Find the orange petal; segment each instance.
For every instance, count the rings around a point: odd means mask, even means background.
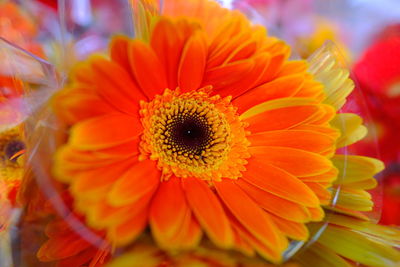
[[[244,174],[243,179],[256,186],[270,193],[293,202],[308,206],[319,206],[319,200],[312,190],[306,186],[303,182],[285,170],[271,164],[268,159],[255,155],[248,160],[248,164],[246,166],[247,171]]]
[[[275,224],[280,230],[281,232],[285,234],[289,237],[296,240],[300,240],[304,241],[308,240],[309,236],[309,232],[305,224],[291,221],[283,219],[283,218],[272,215],[270,215],[271,218]]]
[[[235,250],[237,250],[241,252],[245,255],[249,257],[254,257],[255,255],[255,251],[254,249],[242,234],[233,226],[234,236],[234,246]]]
[[[340,135],[340,132],[336,129],[324,126],[319,125],[301,124],[290,129],[295,130],[301,130],[318,132],[323,134],[327,135],[336,140]]]
[[[188,202],[196,217],[212,241],[220,247],[228,248],[232,246],[233,238],[232,229],[219,200],[204,181],[202,181],[196,178],[185,178],[183,181],[183,185]]]
[[[89,261],[90,263],[99,251],[100,250],[95,247],[91,247],[89,248],[84,250],[78,254],[71,257],[60,260],[57,263],[57,267],[62,267],[81,266],[85,266]]]
[[[151,39],[151,46],[163,65],[166,72],[168,84],[168,88],[172,89],[176,88],[178,84],[177,80],[178,76],[177,77],[179,63],[184,45],[186,40],[185,40],[180,28],[176,27],[170,19],[160,18],[160,19],[154,28]]]
[[[250,142],[252,147],[257,146],[266,146],[289,147],[304,150],[316,153],[321,153],[329,148],[334,147],[335,143],[334,139],[326,135],[316,132],[311,131],[293,130],[278,130],[276,131],[272,131],[264,132],[253,134],[247,137]]]
[[[54,164],[53,171],[56,177],[60,180],[66,182],[71,181],[79,172],[86,171],[102,167],[109,166],[122,160],[128,158],[125,154],[124,157],[112,155],[104,155],[97,153],[77,150],[67,145],[65,145],[58,150],[55,156],[55,160]]]
[[[132,70],[134,74],[135,78],[144,94],[151,100],[156,94],[160,94],[168,87],[165,70],[157,56],[151,48],[146,44],[137,40],[130,43],[129,52],[129,57],[131,64]]]
[[[73,89],[67,90],[61,90],[57,93],[53,99],[53,103],[54,109],[58,117],[61,117],[63,121],[70,125],[71,125],[83,120],[113,112],[115,109],[96,94],[94,90],[83,88],[78,87]]]
[[[320,221],[324,218],[325,214],[324,210],[320,207],[314,207],[316,208],[309,207],[307,208],[311,216],[311,219],[314,221]]]
[[[223,180],[214,184],[218,194],[228,208],[237,219],[251,234],[255,236],[263,243],[274,249],[285,249],[287,245],[279,235],[279,231],[265,212],[243,191],[230,179],[221,179]]]
[[[115,114],[110,114],[83,121],[73,126],[70,131],[70,138],[69,142],[74,148],[89,150],[94,150],[111,147],[125,143],[135,139],[142,131],[142,126],[138,117],[114,113]]]
[[[263,82],[271,81],[272,79],[276,78],[278,73],[281,71],[282,67],[288,56],[289,51],[286,52],[277,54],[276,54],[272,56],[267,70],[266,71],[264,77],[262,78]]]
[[[320,105],[321,111],[319,115],[312,118],[308,123],[314,125],[320,125],[328,123],[335,117],[336,113],[336,111],[334,107],[329,105],[323,104]]]
[[[283,66],[281,71],[280,71],[278,76],[282,77],[283,76],[290,75],[294,73],[305,73],[308,68],[308,63],[304,60],[291,60],[293,61],[289,61],[285,62]]]
[[[163,247],[168,248],[169,243],[173,242],[175,237],[180,230],[185,221],[185,217],[190,215],[190,209],[186,201],[183,190],[181,186],[181,178],[172,177],[167,181],[161,182],[157,191],[155,194],[151,204],[149,219],[152,233],[158,244]]]
[[[326,97],[325,93],[324,92],[324,86],[319,82],[313,79],[307,79],[302,88],[294,95],[297,97],[301,97],[312,98],[318,101],[323,101]]]
[[[130,39],[125,36],[121,35],[120,35],[113,37],[109,46],[110,46],[110,54],[112,61],[116,62],[117,63],[126,70],[130,70],[130,64],[128,54],[128,50]]]
[[[200,241],[202,236],[202,231],[199,224],[195,218],[189,209],[185,216],[181,226],[178,231],[169,241],[166,245],[167,250],[184,249],[192,249],[196,247]]]
[[[254,64],[253,60],[243,60],[210,69],[206,71],[202,85],[202,87],[209,85],[212,85],[215,92],[223,96],[224,96],[217,91],[229,88],[231,85],[236,83],[245,78],[250,72],[253,68]]]
[[[241,188],[244,191],[261,207],[270,213],[274,214],[285,219],[297,222],[308,222],[310,219],[310,215],[305,207],[301,205],[294,202],[289,201],[283,198],[276,196],[265,191],[258,187],[254,186],[243,179],[238,179],[237,183]]]
[[[183,50],[179,65],[178,74],[178,84],[183,92],[191,91],[200,88],[203,78],[205,69],[207,54],[207,46],[204,34],[198,32],[191,37],[187,42]]]
[[[232,60],[237,53],[244,49],[245,53],[250,54],[257,47],[254,47],[255,43],[255,40],[252,40],[251,31],[243,31],[239,28],[237,28],[237,32],[234,34],[232,34],[232,28],[236,28],[235,23],[233,18],[230,23],[231,28],[227,29],[227,33],[231,35],[230,37],[223,39],[217,35],[210,46],[210,51],[208,60],[207,64],[209,68],[213,68],[219,66],[225,65],[228,63],[234,61]],[[221,33],[221,35],[226,35],[226,33]],[[245,59],[249,58],[248,55]],[[249,49],[251,51],[245,51]],[[217,39],[219,43],[216,42]]]
[[[252,155],[256,155],[258,160],[263,164],[265,163],[273,165],[293,175],[301,177],[310,176],[321,174],[325,173],[332,169],[332,162],[326,158],[322,156],[315,153],[309,152],[303,150],[281,147],[262,146],[258,147],[250,147],[249,151]]]
[[[107,197],[108,201],[111,205],[118,206],[127,205],[138,200],[142,196],[156,190],[161,178],[161,173],[158,169],[155,161],[149,160],[144,160],[136,163],[117,180],[112,187]]]
[[[76,196],[76,201],[75,206],[81,211],[87,214],[87,220],[88,224],[94,227],[102,229],[104,228],[113,227],[124,224],[132,218],[132,216],[138,216],[138,212],[139,213],[148,208],[150,200],[154,194],[154,191],[150,191],[138,198],[137,201],[128,205],[119,207],[113,206],[105,199],[92,201],[83,197]],[[105,196],[107,192],[104,192],[100,195]]]
[[[131,159],[125,160],[97,168],[93,168],[86,171],[82,171],[77,173],[74,177],[71,177],[71,186],[70,190],[77,195],[84,194],[86,198],[89,195],[96,194],[96,190],[106,187],[108,187],[123,175],[138,159],[133,158]]]
[[[304,182],[317,196],[320,199],[321,205],[329,205],[329,204],[331,201],[332,196],[330,191],[326,189],[327,188],[317,183],[311,182]]]
[[[257,87],[234,99],[233,104],[238,108],[239,114],[256,105],[265,102],[269,100],[293,96],[300,88],[304,81],[304,74],[298,75],[293,75],[279,78],[270,82],[265,83]]]
[[[42,245],[37,254],[38,258],[42,261],[53,261],[53,260],[66,258],[75,255],[91,245],[87,241],[81,238],[72,232],[69,233],[64,235],[59,235],[53,238],[49,239],[46,243]]]
[[[319,110],[318,106],[314,105],[301,105],[297,106],[292,106],[273,109],[262,112],[258,114],[244,120],[250,124],[247,129],[253,133],[276,130],[280,130],[289,129],[301,124],[305,123],[316,114]]]
[[[257,48],[257,44],[256,40],[247,40],[235,48],[224,61],[223,64],[225,64],[249,58],[256,52]],[[264,67],[267,68],[269,64],[264,64]]]
[[[107,157],[132,157],[136,156],[140,153],[139,149],[139,145],[141,141],[141,140],[140,136],[136,136],[136,138],[128,142],[115,146],[108,148],[97,150],[94,152],[100,157],[102,156]]]
[[[95,86],[97,93],[116,109],[124,113],[135,116],[138,116],[139,106],[139,102],[146,99],[143,93],[138,88],[127,71],[122,67],[116,63],[100,57],[96,57],[91,60],[91,64],[93,71],[93,83]]]
[[[116,246],[123,246],[135,240],[138,236],[145,228],[147,226],[148,218],[148,209],[147,207],[138,211],[132,215],[130,219],[125,222],[121,224],[115,225],[115,227],[110,228],[107,234],[107,239],[112,241]]]
[[[339,172],[336,167],[333,167],[333,168],[325,173],[313,176],[301,177],[299,178],[304,182],[324,182],[331,183],[337,179],[338,178],[338,174]]]
[[[222,96],[227,96],[227,95],[231,96],[235,98],[243,94],[249,90],[253,87],[257,85],[264,72],[265,72],[268,66],[270,55],[267,53],[262,53],[252,58],[253,63],[254,63],[253,67],[250,71],[246,76],[236,82],[222,88],[218,89],[218,93]]]
[[[262,241],[256,236],[251,233],[236,219],[234,215],[230,213],[229,216],[230,219],[235,232],[244,243],[249,245],[251,249],[249,252],[252,253],[253,250],[257,251],[262,257],[266,259],[275,263],[279,263],[282,259],[283,250],[277,247],[271,247],[269,242],[266,243]]]

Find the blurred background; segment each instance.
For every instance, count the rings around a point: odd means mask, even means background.
[[[367,138],[362,142],[347,148],[349,153],[356,152],[363,155],[377,157],[384,161],[387,168],[379,177],[380,187],[376,192],[375,198],[380,200],[374,215],[381,223],[400,226],[400,0],[218,0],[227,8],[238,9],[245,13],[254,23],[266,26],[269,34],[283,39],[292,46],[293,59],[307,58],[328,41],[335,43],[336,52],[350,71],[356,84],[356,89],[349,99],[342,112],[351,111],[362,115],[369,130]],[[61,80],[76,61],[86,57],[93,52],[106,50],[109,36],[119,33],[134,35],[135,29],[132,22],[135,16],[126,0],[0,0],[0,37],[51,63],[61,75]],[[0,78],[0,98],[12,97],[19,92],[8,92]],[[7,198],[12,204],[15,192],[8,192]]]

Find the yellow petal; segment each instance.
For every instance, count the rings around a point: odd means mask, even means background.
[[[364,265],[376,267],[382,267],[397,266],[397,264],[400,260],[400,252],[389,245],[369,238],[364,234],[345,229],[331,225],[329,225],[322,234],[318,240],[318,242],[342,256]]]
[[[360,140],[366,136],[367,132],[367,128],[362,125],[362,118],[356,114],[348,113],[344,113],[340,114],[337,114],[333,120],[331,121],[331,125],[339,130],[341,134],[336,143],[338,148],[350,145]]]
[[[379,160],[373,158],[361,156],[347,155],[335,155],[332,159],[334,166],[338,168],[339,172],[338,179],[334,184],[343,184],[352,183],[364,180],[372,177],[376,174],[384,169],[384,164]]]
[[[354,82],[349,77],[349,73],[345,67],[343,67],[344,64],[339,52],[333,43],[328,42],[311,56],[308,60],[310,65],[309,72],[315,76],[315,79],[323,84],[326,95],[325,103],[334,106],[337,110],[341,108],[346,101],[346,97],[351,93],[354,88]]]

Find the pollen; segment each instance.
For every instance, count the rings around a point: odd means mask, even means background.
[[[156,96],[152,102],[141,103],[141,110],[142,122],[145,130],[142,139],[141,145],[142,159],[148,158],[158,161],[158,166],[163,172],[163,179],[167,179],[173,174],[178,177],[196,177],[206,180],[215,180],[223,177],[237,179],[244,169],[245,159],[249,156],[246,150],[248,143],[245,130],[245,124],[241,122],[236,114],[236,110],[230,103],[230,97],[222,98],[218,96],[209,96],[206,89],[181,94],[178,90],[172,91],[167,89],[162,96]]]

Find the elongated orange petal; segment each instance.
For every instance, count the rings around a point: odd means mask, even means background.
[[[113,205],[118,206],[126,205],[136,201],[142,196],[156,189],[160,181],[161,177],[161,172],[157,169],[155,161],[148,160],[144,160],[136,163],[115,182],[110,191],[108,195],[108,202]]]
[[[339,171],[334,167],[333,166],[330,170],[322,174],[317,175],[313,176],[301,177],[299,178],[304,182],[324,182],[331,183],[337,179]]]
[[[116,109],[124,113],[134,116],[138,116],[139,104],[139,100],[146,100],[145,96],[136,85],[127,71],[123,67],[116,63],[100,57],[94,57],[91,61],[93,80],[97,93],[106,101]]]
[[[89,150],[92,149],[98,149],[110,147],[125,143],[135,139],[142,131],[142,126],[138,117],[115,113],[87,120],[74,125],[70,131],[70,145],[76,148]]]
[[[281,231],[281,232],[285,234],[289,237],[296,240],[301,240],[306,241],[309,237],[309,232],[306,226],[302,223],[295,222],[283,219],[283,218],[277,216],[271,215],[270,216],[271,218],[275,224]]]
[[[262,163],[267,163],[275,166],[292,174],[293,175],[301,177],[322,174],[328,171],[333,167],[331,161],[330,161],[324,157],[314,153],[292,148],[264,146],[263,147],[250,147],[249,151],[252,155],[256,155],[258,160]]]
[[[222,247],[227,248],[232,247],[233,237],[232,229],[219,200],[204,181],[202,181],[196,178],[185,178],[183,181],[183,185],[188,202],[196,217],[210,238],[214,243]]]
[[[287,52],[280,53],[272,56],[268,67],[263,78],[263,82],[271,81],[273,79],[277,77],[277,75],[282,68],[284,63],[288,56],[288,52],[290,51],[285,51]]]
[[[203,33],[198,32],[191,37],[187,42],[184,47],[179,65],[178,72],[178,84],[184,93],[185,92],[198,89],[202,82],[204,74],[206,64],[207,52],[206,38]]]
[[[132,70],[134,74],[135,78],[144,94],[151,99],[157,94],[160,94],[168,87],[165,70],[157,56],[151,48],[146,44],[140,41],[135,40],[130,43],[129,52],[129,57],[131,64]]]
[[[74,176],[80,172],[102,167],[115,163],[119,162],[123,158],[129,158],[125,156],[124,157],[118,156],[103,155],[91,152],[77,150],[72,148],[69,146],[62,146],[57,152],[55,156],[55,162],[53,172],[59,180],[67,182],[72,180]]]
[[[235,226],[232,222],[234,234],[234,243],[235,249],[241,252],[245,255],[249,257],[254,257],[255,253],[256,253],[254,249],[246,239],[243,235],[244,234],[239,233],[239,231]]]
[[[180,228],[165,246],[170,250],[179,249],[192,249],[197,246],[201,239],[202,235],[202,231],[200,226],[191,211],[188,211],[185,215],[184,219]]]
[[[300,88],[303,83],[304,79],[304,74],[299,75],[297,74],[279,78],[270,82],[261,85],[253,89],[238,97],[233,101],[234,105],[238,107],[239,114],[253,106],[264,102],[269,100],[293,96]]]
[[[215,43],[211,44],[210,54],[208,60],[208,65],[210,69],[215,67],[224,65],[234,61],[233,59],[238,52],[239,54],[242,49],[246,53],[251,55],[255,48],[256,44],[255,40],[252,40],[251,33],[242,31],[239,31],[242,29],[238,29],[239,32],[236,32],[236,34],[232,34],[229,38],[222,40],[218,37],[215,37],[220,40],[219,44]],[[231,34],[231,29],[229,29],[227,34]],[[236,23],[232,20],[232,24]],[[246,59],[250,57],[250,56],[244,58]]]
[[[125,36],[119,35],[112,38],[110,45],[110,56],[112,60],[113,61],[117,63],[126,70],[130,70],[130,64],[128,54],[128,50],[130,39]]]
[[[53,99],[53,105],[58,107],[55,110],[58,117],[62,118],[67,124],[73,124],[83,120],[113,112],[115,109],[101,98],[100,96],[96,95],[95,91],[91,89],[81,88],[66,90],[62,90],[57,93]]]
[[[136,162],[136,158],[125,160],[100,167],[101,168],[93,168],[86,171],[82,171],[71,177],[71,186],[70,190],[76,194],[85,194],[85,197],[88,197],[88,193],[90,196],[94,190],[94,193],[97,189],[110,186],[113,183],[131,166]],[[93,195],[97,197],[103,197],[100,195],[96,196],[96,194]]]
[[[311,182],[304,182],[317,196],[320,199],[321,205],[328,205],[330,202],[332,197],[330,191],[326,189],[327,188],[317,183]]]
[[[312,207],[319,206],[320,202],[314,192],[296,177],[283,169],[270,164],[264,158],[257,155],[248,160],[248,164],[246,166],[247,170],[244,174],[243,179],[256,186],[270,193],[293,202]]]
[[[124,224],[128,221],[134,216],[138,216],[139,213],[149,208],[149,201],[151,200],[155,190],[145,193],[139,198],[135,202],[125,206],[121,206],[117,207],[112,205],[104,198],[100,200],[96,200],[92,201],[83,197],[77,199],[75,206],[81,211],[84,211],[87,215],[87,220],[90,225],[97,228],[117,227],[118,226]],[[104,192],[100,195],[105,196],[107,192]]]
[[[334,139],[338,138],[340,136],[340,132],[337,129],[319,125],[303,124],[291,128],[291,130],[301,130],[318,132],[329,136]]]
[[[254,249],[257,252],[263,257],[273,262],[278,263],[282,260],[282,250],[277,247],[270,247],[270,244],[262,241],[257,236],[253,235],[250,231],[237,220],[234,215],[230,213],[229,216],[230,220],[235,231],[242,242],[246,247],[247,243],[251,249],[249,252],[252,253]]]
[[[186,41],[180,29],[181,28],[176,27],[171,20],[165,18],[161,18],[154,28],[151,41],[151,46],[163,65],[166,71],[168,86],[172,90],[176,88],[178,84],[178,76],[177,76],[180,58],[181,58],[182,51]]]
[[[122,144],[107,148],[96,150],[95,153],[100,157],[104,156],[105,157],[132,157],[136,156],[140,153],[139,149],[139,145],[141,140],[140,136],[135,136],[137,137],[128,142]]]
[[[106,228],[106,227],[119,225],[127,220],[134,214],[138,211],[140,207],[143,208],[143,206],[140,202],[140,206],[130,207],[129,206],[117,207],[112,206],[103,198],[100,200],[95,199],[93,200],[84,198],[80,197],[82,198],[77,199],[74,204],[77,211],[84,213],[86,213],[87,224],[93,227],[98,228]],[[105,195],[107,193],[102,191],[101,195]]]
[[[251,146],[267,146],[290,147],[295,148],[312,152],[316,153],[320,153],[331,147],[335,145],[335,140],[329,136],[316,132],[311,131],[291,130],[279,130],[273,131],[259,133],[248,136]]]
[[[280,71],[278,76],[282,77],[283,76],[289,75],[295,73],[304,73],[307,71],[308,67],[308,65],[306,61],[302,60],[292,60],[284,63],[284,64],[281,71]]]
[[[322,125],[331,122],[332,120],[336,115],[336,110],[332,106],[324,104],[323,104],[321,105],[320,106],[320,111],[318,115],[318,116],[313,117],[308,123],[314,125]]]
[[[247,129],[253,133],[275,130],[280,130],[289,129],[304,123],[317,113],[320,109],[314,105],[306,105],[302,106],[296,106],[284,107],[265,111],[244,120],[250,124]]]
[[[251,60],[243,60],[239,61],[225,65],[216,67],[211,69],[206,70],[202,86],[212,85],[215,92],[219,92],[218,91],[228,87],[244,78],[252,70],[254,66],[254,62]]]
[[[320,207],[307,207],[308,210],[311,216],[311,219],[314,221],[321,221],[324,217],[325,214],[323,209]]]
[[[236,82],[229,85],[215,90],[222,96],[231,96],[235,98],[243,94],[249,90],[253,87],[257,85],[263,74],[268,67],[270,56],[268,53],[262,53],[253,58],[252,59],[254,65],[250,71],[246,76]]]
[[[59,235],[55,237],[48,240],[40,249],[37,254],[39,259],[42,261],[51,261],[57,259],[61,259],[69,257],[74,255],[78,253],[82,250],[90,246],[90,243],[81,238],[77,236],[72,232],[63,235]]]
[[[172,177],[167,181],[161,182],[151,204],[149,220],[152,232],[154,237],[160,246],[167,248],[169,243],[173,241],[176,235],[180,230],[185,220],[185,216],[190,216],[190,209],[186,201],[183,189],[182,188],[180,178]]]
[[[302,223],[307,222],[311,219],[309,213],[307,209],[301,205],[296,203],[274,195],[267,192],[258,187],[253,185],[249,183],[244,179],[239,179],[236,183],[240,186],[242,190],[246,192],[257,204],[268,212],[289,220]]]
[[[148,219],[148,209],[147,207],[138,211],[131,216],[131,218],[122,224],[115,225],[108,230],[107,237],[108,239],[113,241],[116,246],[122,246],[126,245],[136,239],[139,234],[144,230],[147,225]]]
[[[318,101],[322,101],[324,100],[326,96],[324,92],[324,86],[320,83],[312,79],[307,79],[309,80],[306,80],[302,88],[297,93],[296,91],[295,97],[301,97],[312,98]]]
[[[222,181],[214,183],[217,190],[218,194],[228,208],[237,219],[250,233],[258,238],[263,243],[274,249],[286,249],[287,243],[279,235],[279,231],[268,216],[266,212],[261,209],[254,201],[231,180],[227,179],[222,179]]]
[[[83,249],[81,250],[83,251],[78,254],[73,256],[74,257],[69,257],[58,261],[57,263],[57,267],[64,267],[79,266],[83,266],[92,260],[93,260],[94,255],[95,255],[101,251],[95,247],[90,247],[92,248]]]

